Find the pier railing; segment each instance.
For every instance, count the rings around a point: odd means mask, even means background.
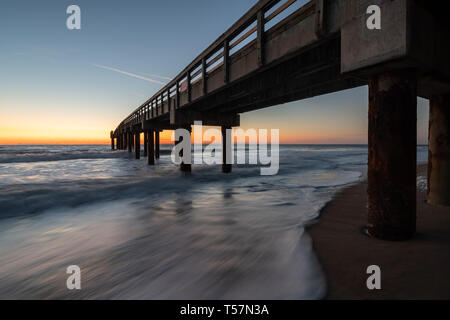
[[[264,45],[266,29],[276,18],[283,14],[299,0],[261,0],[247,12],[212,44],[198,56],[182,71],[172,80],[149,99],[142,104],[120,123],[117,129],[140,123],[144,120],[150,120],[168,112],[173,108],[179,108],[188,104],[197,99],[207,95],[213,91],[226,85],[230,82],[230,59],[237,56],[249,46],[256,44],[258,68],[264,65]],[[320,0],[311,0],[297,10],[314,12],[316,6],[320,6]],[[217,77],[209,87],[208,79],[211,75],[216,74],[220,68],[224,78],[217,82]],[[285,17],[275,25],[270,27],[270,29],[282,24],[289,17]],[[195,93],[193,89],[195,84]]]

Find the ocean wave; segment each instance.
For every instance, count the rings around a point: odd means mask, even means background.
[[[92,152],[86,149],[86,152],[64,152],[52,153],[37,151],[32,152],[28,151],[18,152],[0,152],[0,163],[23,163],[42,162],[65,161],[70,160],[109,159],[134,157],[134,152],[130,154],[126,151]],[[162,155],[166,155],[172,152],[168,150],[161,150],[160,153]],[[143,151],[141,151],[142,157],[143,155]]]

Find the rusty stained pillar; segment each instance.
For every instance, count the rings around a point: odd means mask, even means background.
[[[143,134],[144,132],[144,140],[143,144],[144,152],[144,157],[148,156],[148,131],[144,131]]]
[[[147,133],[147,140],[148,146],[147,144],[148,156],[148,165],[153,165],[155,164],[155,160],[154,137],[154,130],[149,130]]]
[[[415,75],[411,71],[401,70],[403,71],[388,72],[372,77],[369,81],[369,126],[368,143],[369,147],[368,164],[368,232],[373,237],[388,240],[405,240],[413,236],[416,230],[416,167],[417,111],[417,81]]]
[[[231,157],[231,151],[232,143],[231,136],[230,134],[227,138],[226,130],[232,128],[228,126],[223,126],[221,127],[222,133],[222,172],[225,173],[230,173],[232,170]]]
[[[131,132],[127,132],[127,140],[128,152],[131,153],[132,151],[133,140],[133,136]]]
[[[155,133],[155,158],[158,159],[160,158],[160,139],[159,130],[156,130]]]
[[[436,205],[450,206],[450,94],[434,96],[430,98],[429,124],[428,151],[428,184],[427,201],[429,204]]]
[[[140,133],[138,130],[135,134],[135,159],[140,159]]]

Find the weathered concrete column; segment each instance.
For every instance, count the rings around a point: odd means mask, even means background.
[[[159,130],[156,130],[155,133],[155,158],[158,159],[160,158],[160,143]]]
[[[148,148],[148,132],[146,131],[142,132],[144,133],[144,140],[143,144],[144,152],[144,156],[147,156],[148,154],[147,150]]]
[[[231,161],[230,160],[232,159],[228,159],[226,158],[230,158],[231,152],[231,148],[232,144],[231,135],[227,138],[226,131],[227,129],[231,129],[231,127],[227,126],[221,126],[222,134],[222,172],[226,173],[230,173],[232,169]]]
[[[430,99],[429,123],[428,154],[428,187],[427,202],[433,205],[439,205],[450,206],[450,94],[434,96]]]
[[[404,70],[387,73],[372,77],[369,81],[369,126],[368,143],[369,147],[368,164],[368,231],[371,236],[388,240],[404,240],[413,236],[416,229],[416,150],[417,128],[416,122],[417,112],[417,81],[413,73]]]
[[[135,159],[140,159],[140,133],[138,130],[135,134]]]
[[[154,132],[153,130],[149,130],[147,134],[147,139],[148,143],[147,147],[148,151],[148,164],[150,165],[154,165],[155,163],[154,143]]]
[[[128,152],[131,153],[132,151],[133,140],[133,136],[131,132],[128,132],[127,135],[127,139],[128,139],[127,143],[128,147]]]

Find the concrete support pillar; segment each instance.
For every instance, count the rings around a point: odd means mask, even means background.
[[[130,153],[132,152],[133,136],[131,132],[129,132],[128,131],[127,136],[128,142],[127,140],[128,152]]]
[[[154,143],[154,132],[153,130],[149,130],[147,133],[147,140],[148,146],[147,144],[148,156],[148,164],[150,165],[154,165],[155,163]]]
[[[135,135],[135,159],[140,159],[140,132],[136,132]]]
[[[428,187],[427,202],[433,205],[439,205],[450,206],[450,94],[445,95],[435,96],[430,99],[429,123],[428,154]]]
[[[180,165],[180,170],[184,172],[191,172],[191,164],[184,163],[183,160]],[[175,144],[181,143],[183,141],[183,137],[180,137],[178,141],[175,141]],[[180,157],[183,157],[183,150],[181,150],[180,153]],[[189,127],[185,129],[191,132],[191,128]]]
[[[230,173],[232,169],[231,160],[226,158],[230,158],[232,145],[231,136],[227,137],[226,132],[227,129],[231,129],[231,127],[223,126],[221,127],[222,133],[222,172],[226,173]]]
[[[160,158],[160,143],[159,130],[156,130],[155,133],[155,158],[158,159]]]
[[[417,112],[417,82],[414,73],[404,70],[387,73],[372,77],[369,81],[369,126],[368,143],[369,147],[368,164],[368,233],[373,237],[389,240],[404,240],[413,236],[416,229],[416,150],[417,128],[416,122]]]
[[[142,132],[144,133],[144,140],[143,144],[144,152],[144,156],[147,156],[148,154],[148,132],[146,131]]]

